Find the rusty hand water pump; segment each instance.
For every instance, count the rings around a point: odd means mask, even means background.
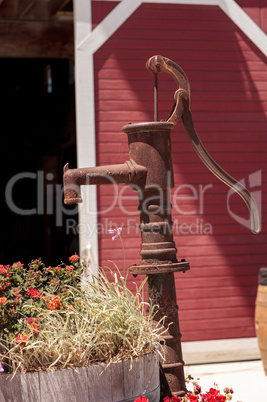
[[[170,135],[172,130],[180,118],[182,119],[186,132],[197,154],[214,175],[236,191],[243,199],[249,208],[251,221],[251,228],[254,233],[260,232],[260,218],[258,209],[255,201],[247,189],[228,174],[211,158],[201,142],[194,127],[190,110],[190,87],[188,79],[183,70],[171,60],[157,55],[148,60],[146,66],[149,72],[155,75],[154,95],[155,109],[155,121],[136,124],[127,124],[121,130],[128,135],[129,153],[129,160],[122,164],[95,167],[89,168],[70,169],[67,163],[64,168],[64,191],[66,204],[82,203],[80,186],[88,184],[93,185],[117,183],[123,183],[132,187],[138,194],[140,219],[141,243],[141,264],[132,266],[128,269],[133,275],[144,274],[148,276],[147,285],[148,297],[157,308],[156,321],[165,317],[164,324],[168,329],[164,335],[165,349],[165,359],[162,364],[164,376],[170,392],[176,395],[183,396],[186,391],[181,344],[181,335],[179,325],[175,286],[174,273],[189,270],[189,263],[184,260],[178,261],[176,256],[177,250],[173,239],[170,194],[170,188],[174,187],[173,170]],[[172,76],[178,85],[178,89],[174,95],[174,107],[167,121],[157,121],[157,75],[162,72],[167,72]]]

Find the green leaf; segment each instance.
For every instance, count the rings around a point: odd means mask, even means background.
[[[17,274],[15,274],[15,279],[19,282],[21,283],[23,280],[24,279],[20,278],[22,277]]]

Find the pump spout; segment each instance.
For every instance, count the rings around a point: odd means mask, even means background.
[[[118,184],[124,184],[141,188],[144,186],[147,168],[137,164],[131,160],[122,164],[110,165],[77,169],[69,169],[69,164],[67,163],[64,167],[63,183],[64,185],[64,204],[75,204],[83,202],[81,195],[81,185]]]

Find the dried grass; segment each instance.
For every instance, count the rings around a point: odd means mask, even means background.
[[[0,342],[0,358],[13,372],[47,370],[61,368],[87,366],[98,363],[116,361],[144,355],[156,349],[160,349],[159,337],[163,332],[160,322],[156,327],[153,321],[154,307],[142,301],[142,293],[146,280],[136,289],[136,293],[132,293],[126,286],[126,279],[120,276],[119,272],[112,273],[113,281],[109,281],[103,270],[99,277],[95,277],[80,290],[69,288],[69,294],[75,297],[75,304],[69,309],[49,310],[41,308],[37,315],[41,318],[40,331],[37,336],[33,334],[23,348],[19,348],[17,342]]]

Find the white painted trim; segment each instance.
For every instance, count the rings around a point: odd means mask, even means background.
[[[228,16],[243,32],[262,52],[267,57],[267,36],[263,31],[246,13],[234,0],[142,0],[144,1],[136,0],[120,0],[120,2],[104,20],[80,43],[80,46],[88,46],[88,50],[94,53],[97,50],[102,46],[105,42],[129,17],[142,3],[153,3],[197,5],[219,6]],[[121,18],[121,20],[116,20],[114,15]],[[94,1],[101,1],[99,0],[91,0]]]
[[[76,125],[77,147],[77,155],[78,167],[95,166],[96,162],[95,123],[94,83],[94,68],[93,53],[78,48],[77,44],[91,32],[92,25],[91,22],[91,2],[87,0],[78,0],[74,2],[74,12],[75,60],[75,80],[76,102]],[[81,190],[87,194],[83,196],[84,203],[80,204],[79,213],[79,227],[80,231],[79,240],[80,255],[83,256],[89,248],[93,251],[90,262],[90,268],[93,273],[97,273],[98,261],[98,235],[96,230],[97,226],[97,191],[96,186],[87,186]],[[86,233],[83,232],[86,227]]]
[[[257,338],[241,338],[239,339],[213,340],[192,342],[182,342],[183,359],[186,365],[225,362],[244,361],[260,359],[260,353]]]
[[[220,0],[218,5],[228,16],[242,31],[246,35],[262,52],[267,57],[267,35],[262,30],[247,14],[234,0]]]
[[[78,45],[78,48],[81,49],[85,48],[91,52],[91,53],[95,53],[107,40],[130,16],[142,3],[142,0],[123,0],[108,14],[101,23],[99,23],[93,31],[85,36]]]
[[[180,4],[199,5],[203,5],[203,3],[207,3],[207,5],[213,5],[214,2],[218,3],[218,0],[144,0],[141,2],[146,3],[159,3]],[[114,0],[91,0],[94,1],[99,2],[101,1],[112,2],[110,1],[114,2]],[[122,2],[124,0],[117,0],[118,2]]]

